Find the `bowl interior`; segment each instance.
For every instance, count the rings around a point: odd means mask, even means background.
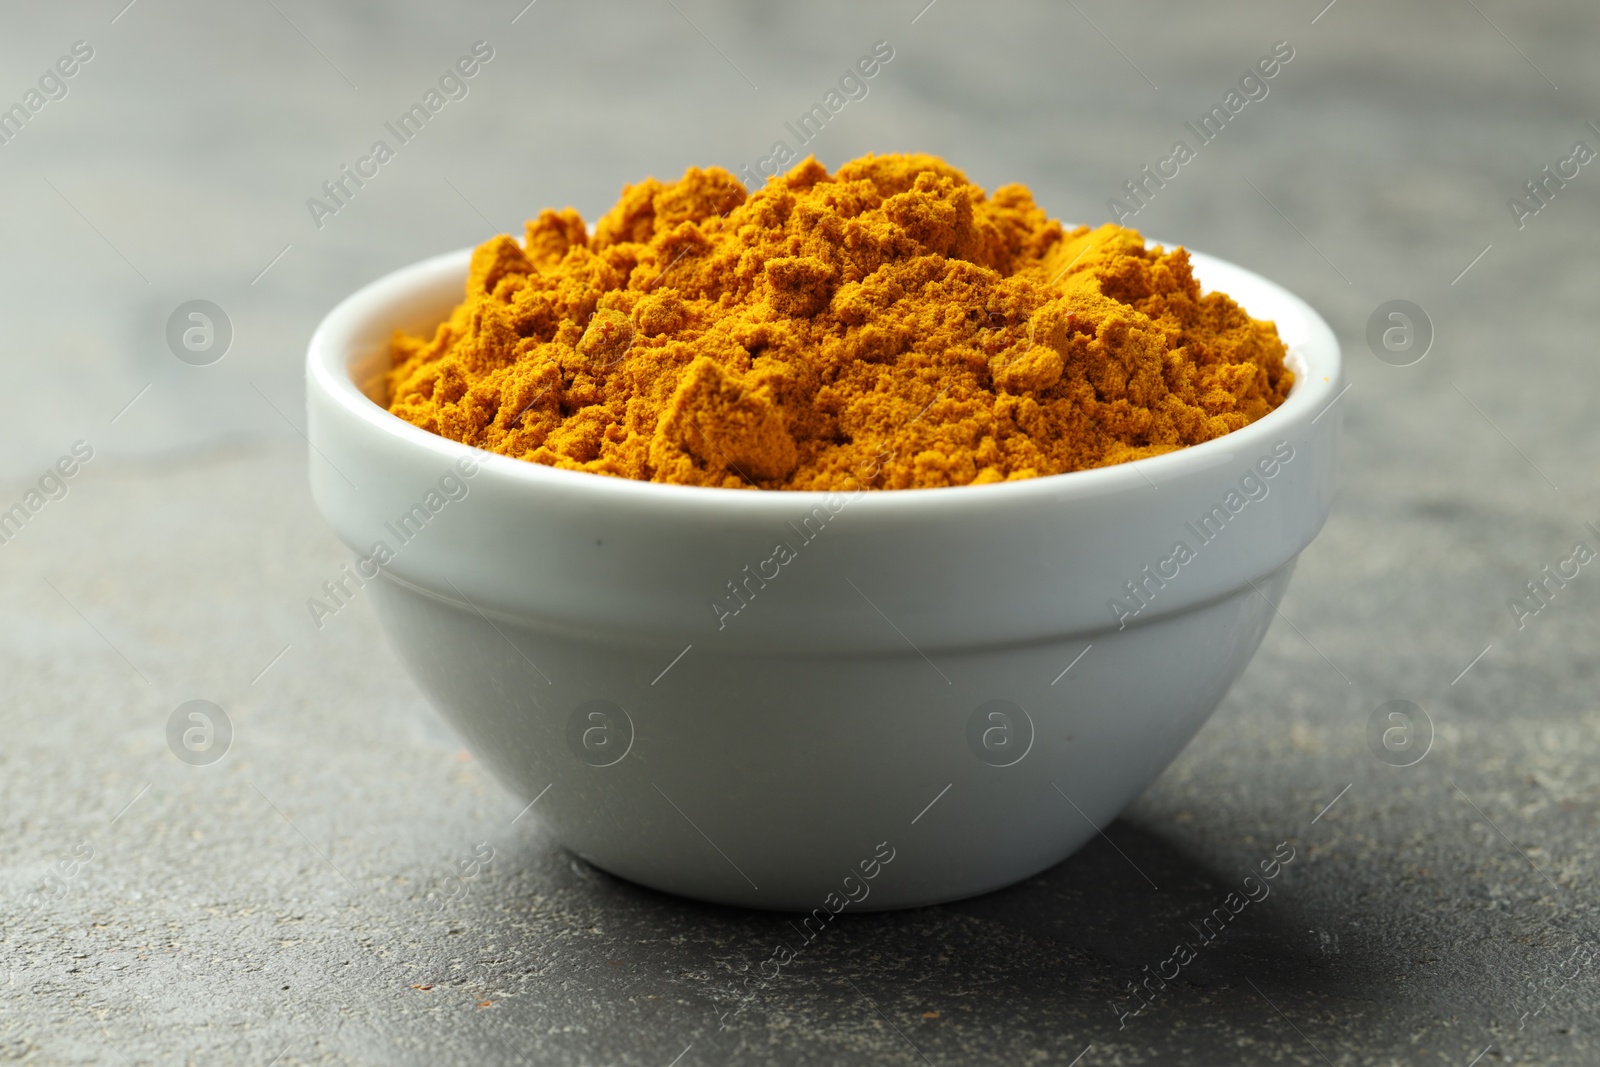
[[[410,425],[387,411],[386,373],[390,365],[390,345],[395,330],[429,336],[463,298],[463,285],[473,249],[468,248],[430,258],[382,278],[357,292],[332,312],[312,340],[309,371],[314,380],[354,414],[390,433],[456,456],[473,455],[509,477],[535,479],[581,478],[600,493],[641,491],[740,497],[744,507],[762,507],[758,500],[780,495],[795,500],[826,495],[792,490],[783,494],[729,494],[723,490],[595,477],[486,453]],[[934,492],[943,497],[954,491],[1022,492],[1026,486],[1048,483],[1057,491],[1068,478],[1075,489],[1101,490],[1113,483],[1156,483],[1231,460],[1238,449],[1252,449],[1281,430],[1280,425],[1322,412],[1342,388],[1339,346],[1328,324],[1299,296],[1255,273],[1208,254],[1190,251],[1193,268],[1204,292],[1225,291],[1253,317],[1274,322],[1289,351],[1286,362],[1297,376],[1289,397],[1277,409],[1250,425],[1216,439],[1131,463],[986,486],[903,490],[874,496],[905,501]]]

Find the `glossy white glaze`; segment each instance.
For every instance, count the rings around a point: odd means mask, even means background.
[[[1228,437],[1133,464],[990,486],[837,495],[707,489],[644,483],[559,470],[473,449],[401,422],[368,397],[394,329],[428,330],[460,299],[469,250],[418,263],[363,288],[329,313],[309,345],[308,382],[312,491],[337,534],[362,557],[381,541],[393,556],[369,588],[388,633],[420,684],[477,755],[581,856],[627,879],[710,901],[809,911],[848,891],[857,910],[929,904],[997,888],[1058,862],[1103,827],[1165,767],[1209,715],[1259,645],[1297,557],[1325,521],[1334,493],[1342,384],[1337,340],[1312,308],[1276,285],[1226,262],[1194,253],[1197,276],[1280,328],[1300,380],[1279,410]],[[866,860],[876,876],[843,890],[840,880]],[[1012,704],[996,720],[978,709],[995,700]],[[883,841],[895,859],[872,866]],[[1173,563],[1180,540],[1192,558]],[[1126,589],[1140,581],[1147,605]]]

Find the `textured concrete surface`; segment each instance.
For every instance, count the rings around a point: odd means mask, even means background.
[[[760,1063],[1593,1063],[1596,1047],[1597,577],[1588,567],[1519,630],[1507,602],[1597,525],[1593,241],[1600,173],[1587,165],[1520,229],[1505,201],[1600,124],[1595,9],[1575,1],[1015,4],[743,5],[697,0],[611,4],[248,3],[98,2],[13,7],[0,16],[0,103],[10,104],[79,39],[95,55],[0,153],[0,356],[8,398],[0,428],[0,501],[10,505],[79,439],[95,456],[0,552],[0,1059],[26,1063],[665,1064]],[[747,995],[743,979],[791,929],[783,916],[709,908],[638,889],[575,861],[461,750],[408,683],[363,602],[312,630],[303,601],[348,558],[310,506],[301,437],[300,354],[320,314],[359,282],[565,203],[595,215],[629,179],[698,164],[749,165],[878,38],[896,57],[812,146],[831,165],[869,149],[938,151],[987,185],[1023,180],[1061,218],[1099,222],[1110,198],[1281,38],[1296,58],[1132,223],[1278,277],[1323,309],[1348,349],[1347,447],[1336,514],[1303,560],[1262,652],[1194,743],[1104,837],[1040,878],[987,897],[911,913],[843,917],[774,981]],[[480,38],[496,56],[435,122],[319,230],[303,203]],[[1135,1016],[1126,992],[1279,847],[1294,850],[1266,899],[1249,905]],[[1438,334],[1426,359],[1405,368],[1378,362],[1363,339],[1374,308],[1397,297],[1421,304]],[[162,335],[171,310],[197,297],[218,302],[233,324],[232,350],[211,367],[179,363]],[[223,706],[235,735],[219,763],[187,766],[168,748],[168,716],[191,698]],[[1432,748],[1412,767],[1385,764],[1367,740],[1373,711],[1398,698],[1427,711]]]

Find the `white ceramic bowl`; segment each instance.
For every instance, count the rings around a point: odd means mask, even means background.
[[[1261,643],[1297,558],[1325,521],[1334,491],[1341,382],[1339,346],[1326,323],[1295,295],[1244,269],[1194,253],[1196,275],[1279,327],[1299,379],[1286,402],[1262,420],[1218,440],[1135,463],[991,486],[838,494],[720,490],[645,483],[550,468],[471,448],[410,426],[379,405],[392,330],[429,331],[461,298],[470,249],[406,267],[361,289],[330,312],[309,344],[308,379],[312,490],[323,515],[360,558],[380,542],[393,554],[366,588],[400,657],[477,757],[579,856],[626,879],[691,897],[744,906],[830,913],[929,904],[994,890],[1059,862],[1103,828],[1162,771],[1205,721]]]

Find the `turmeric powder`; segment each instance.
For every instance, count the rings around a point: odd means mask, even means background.
[[[591,233],[576,210],[545,211],[527,224],[524,242],[497,235],[474,250],[463,302],[430,338],[395,334],[389,410],[422,428],[471,445],[551,466],[643,480],[713,487],[818,490],[858,488],[857,472],[870,469],[870,488],[895,489],[991,483],[1094,468],[1152,456],[1218,437],[1262,417],[1283,401],[1294,381],[1273,323],[1254,320],[1223,293],[1201,294],[1185,250],[1148,249],[1138,232],[1113,225],[1065,231],[1017,184],[988,195],[943,161],[928,155],[867,155],[830,173],[810,157],[752,194],[725,169],[691,169],[678,182],[632,184]]]

